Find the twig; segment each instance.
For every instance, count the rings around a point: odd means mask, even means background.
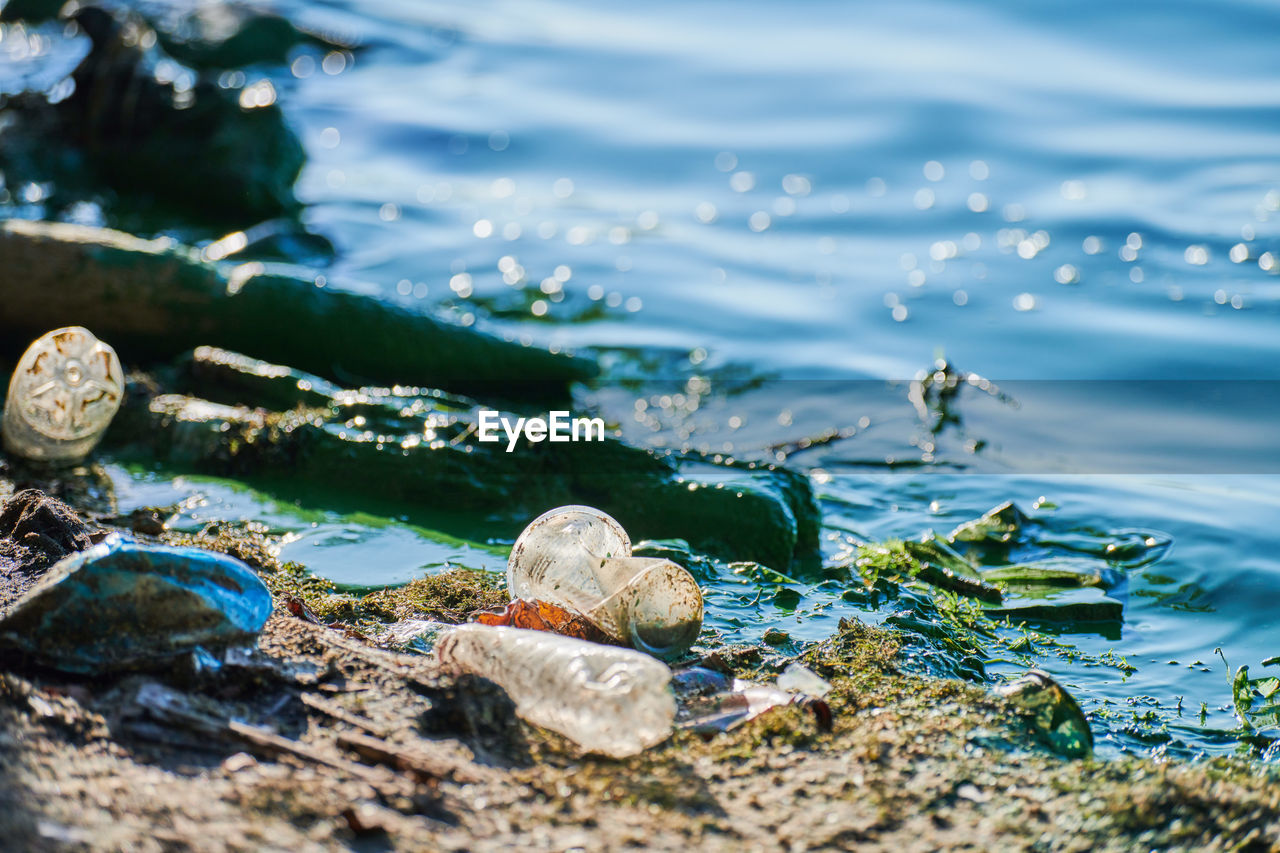
[[[300,697],[302,702],[310,708],[330,717],[358,728],[378,738],[387,738],[386,730],[372,721],[348,711],[335,702],[309,693],[302,693]]]
[[[338,743],[355,752],[368,761],[379,763],[410,774],[418,781],[436,783],[442,778],[448,778],[461,783],[480,782],[482,777],[458,763],[439,757],[428,756],[420,751],[407,749],[387,741],[349,732],[337,734]]]

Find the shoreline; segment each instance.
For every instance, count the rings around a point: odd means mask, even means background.
[[[85,679],[29,670],[10,657],[3,660],[0,755],[11,770],[0,784],[0,832],[20,849],[552,849],[587,848],[804,849],[861,845],[915,849],[971,847],[974,839],[1013,849],[1268,848],[1280,834],[1280,789],[1265,766],[1238,759],[1158,762],[1139,758],[1067,760],[1045,750],[1024,713],[1010,701],[968,682],[911,673],[900,654],[913,635],[854,622],[804,654],[802,660],[832,684],[833,731],[824,733],[800,706],[778,707],[732,731],[705,739],[683,732],[638,756],[618,761],[583,754],[565,739],[519,721],[504,693],[479,679],[442,677],[431,658],[376,649],[358,629],[318,625],[290,615],[284,599],[292,594],[327,616],[338,616],[322,585],[275,563],[268,547],[224,532],[210,545],[245,558],[273,590],[277,608],[261,637],[256,663],[205,676],[176,672]],[[455,621],[504,597],[497,581],[457,571],[379,595],[363,613],[389,619],[413,613]],[[148,716],[136,699],[145,684],[159,684],[212,716],[279,733],[298,753],[230,732],[209,738]],[[714,664],[750,677],[758,654],[716,654]],[[164,532],[160,540],[191,545],[188,536]]]

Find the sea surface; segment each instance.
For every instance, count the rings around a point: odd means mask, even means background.
[[[1009,499],[1035,520],[1042,542],[1159,541],[1146,564],[1109,564],[1121,574],[1122,624],[1057,629],[1079,655],[1033,652],[1033,660],[1062,679],[1091,714],[1103,753],[1210,754],[1239,750],[1226,658],[1232,670],[1280,654],[1280,147],[1280,5],[1261,2],[816,2],[448,2],[277,2],[283,15],[362,45],[350,53],[299,52],[289,68],[247,69],[246,82],[269,78],[309,157],[298,187],[307,226],[336,245],[329,281],[505,335],[601,358],[606,377],[576,401],[617,421],[631,442],[785,463],[810,472],[823,501],[825,555],[838,561],[857,543],[947,530]],[[183,524],[240,514],[295,532],[285,554],[346,585],[396,583],[452,563],[502,570],[504,543],[464,543],[394,520],[285,505],[229,484],[113,468],[125,505],[187,500]],[[773,625],[800,641],[825,638],[842,615],[880,621],[893,611],[847,601],[829,584],[796,584],[800,603],[784,607],[737,576],[708,591],[709,625],[729,638],[753,640]],[[945,424],[911,402],[911,380],[944,370],[965,380]],[[992,666],[992,673],[1015,673],[1025,660]]]

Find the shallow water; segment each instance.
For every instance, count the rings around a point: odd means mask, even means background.
[[[621,423],[630,441],[780,460],[813,472],[823,498],[829,557],[856,541],[945,530],[1011,498],[1053,532],[1150,530],[1173,538],[1162,561],[1126,572],[1120,632],[1067,634],[1081,652],[1125,655],[1136,673],[1043,657],[1092,711],[1144,711],[1151,696],[1170,719],[1174,743],[1153,746],[1124,732],[1124,720],[1096,717],[1106,749],[1234,750],[1210,730],[1235,726],[1220,646],[1234,668],[1280,653],[1280,457],[1274,450],[1280,346],[1280,78],[1274,60],[1280,8],[1259,2],[1171,3],[1143,15],[1118,3],[1048,3],[1018,9],[1002,3],[658,3],[607,9],[581,2],[279,2],[282,12],[368,45],[340,63],[309,55],[269,75],[311,158],[299,184],[308,224],[338,246],[329,280],[540,343],[597,353],[613,376],[650,382],[644,393],[607,383],[578,397]],[[242,514],[297,533],[286,555],[346,583],[391,583],[454,562],[500,569],[502,553],[434,539],[400,521],[301,511],[219,483],[117,473],[139,505],[192,496],[187,520]],[[806,586],[793,613],[740,577],[709,590],[711,627],[751,640],[776,623],[800,640],[826,637],[841,614],[875,619],[831,589]],[[898,384],[940,358],[1015,388],[1016,410],[976,391],[960,398],[964,424],[929,434]],[[1225,401],[1183,380],[1236,380]],[[795,442],[844,428],[845,438],[804,450]],[[1058,508],[1031,509],[1042,495]]]

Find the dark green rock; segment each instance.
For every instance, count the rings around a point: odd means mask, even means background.
[[[199,253],[164,240],[143,240],[118,232],[72,225],[11,220],[0,224],[0,296],[6,308],[0,315],[0,351],[12,357],[49,328],[82,324],[113,345],[127,365],[174,358],[204,344],[223,347],[327,377],[372,383],[417,385],[455,389],[504,398],[561,395],[567,383],[594,375],[595,364],[502,340],[368,298],[323,286],[323,279],[299,277],[295,271],[255,264],[221,266],[201,259]]]
[[[212,78],[188,73],[173,80],[156,72],[165,55],[149,36],[155,34],[143,20],[122,10],[112,13],[94,5],[78,8],[71,19],[92,43],[88,53],[70,76],[75,85],[69,96],[51,104],[41,92],[11,98],[4,104],[6,145],[0,147],[0,164],[11,179],[54,183],[53,207],[76,196],[98,199],[108,208],[149,209],[154,220],[161,223],[171,216],[228,229],[299,212],[292,188],[305,159],[301,144],[286,122],[274,96],[259,99],[222,86]]]
[[[797,521],[813,498],[788,479],[787,488],[773,488],[770,479],[785,476],[775,469],[722,470],[707,462],[656,454],[612,439],[573,443],[519,443],[508,453],[506,442],[482,443],[476,440],[477,405],[461,398],[410,388],[337,389],[324,381],[231,354],[204,350],[192,358],[189,369],[213,370],[206,389],[218,402],[183,395],[140,393],[120,413],[106,442],[118,452],[173,467],[242,480],[283,496],[302,497],[332,490],[349,500],[382,501],[423,511],[490,520],[489,536],[513,535],[531,517],[559,504],[586,503],[610,513],[638,538],[682,538],[699,550],[728,559],[749,559],[786,570],[797,557],[813,557],[818,543]],[[263,399],[299,405],[286,411],[270,411],[258,406]],[[804,498],[793,505],[787,495]]]

